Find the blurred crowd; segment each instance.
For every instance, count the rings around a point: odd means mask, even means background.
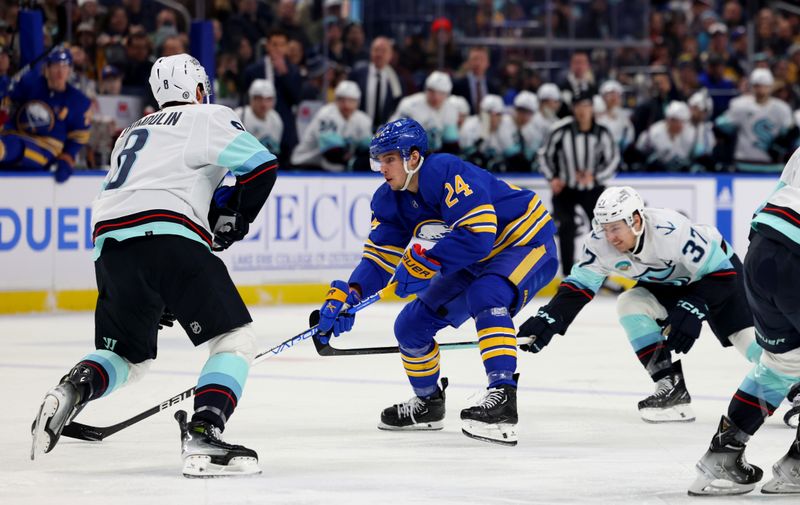
[[[353,20],[350,2],[339,0],[206,0],[205,17],[212,20],[216,55],[214,101],[234,107],[247,128],[281,157],[282,167],[342,171],[368,170],[367,147],[372,134],[383,122],[408,114],[427,128],[431,149],[456,153],[490,170],[500,172],[539,172],[542,148],[555,124],[572,114],[574,96],[592,96],[593,120],[610,130],[620,154],[619,170],[691,172],[726,171],[773,171],[797,145],[800,120],[800,16],[765,1],[715,0],[650,1],[640,39],[651,44],[550,52],[553,62],[539,62],[544,53],[510,45],[477,45],[469,40],[476,36],[510,37],[526,22],[547,24],[553,36],[613,40],[632,22],[626,18],[614,21],[613,9],[640,3],[603,0],[576,2],[553,0],[551,16],[541,8],[546,3],[524,0],[470,1],[470,19],[457,14],[407,22],[416,28],[399,30],[393,25],[366,28]],[[178,1],[179,11],[154,0],[44,0],[34,5],[45,18],[45,47],[63,43],[71,54],[71,84],[92,100],[91,136],[76,166],[106,167],[115,136],[130,122],[156,108],[147,83],[151,67],[156,58],[189,51],[189,16],[194,14],[195,2]],[[17,1],[0,0],[0,95],[6,95],[18,69]],[[14,103],[5,102],[6,121],[13,122]],[[387,10],[397,2],[384,0]],[[757,6],[749,15],[745,4]]]

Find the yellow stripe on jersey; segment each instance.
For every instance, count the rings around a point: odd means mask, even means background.
[[[509,280],[517,287],[527,274],[531,271],[534,266],[542,257],[545,253],[547,248],[543,245],[534,249],[525,256],[525,257],[509,276]]]
[[[48,165],[48,159],[43,155],[31,149],[26,147],[24,150],[24,156],[29,159],[43,166]]]
[[[393,273],[400,261],[404,250],[400,247],[388,245],[378,245],[369,240],[364,245],[363,257],[372,261],[389,273]]]
[[[454,228],[463,224],[467,224],[465,221],[469,220],[474,217],[484,213],[491,222],[490,214],[494,217],[494,221],[496,224],[496,216],[494,206],[491,204],[485,204],[476,207],[468,211],[460,218],[453,223],[453,228]]]
[[[88,142],[90,137],[90,130],[76,130],[68,133],[67,136],[68,139],[84,144]]]
[[[496,334],[501,335],[514,335],[514,328],[508,327],[488,327],[477,331],[477,335],[479,339]]]
[[[535,237],[537,232],[546,224],[551,221],[551,217],[540,200],[538,196],[534,196],[531,200],[525,214],[510,223],[498,234],[498,238],[496,239],[491,253],[480,261],[485,261],[493,257],[508,247],[524,245],[528,243]]]
[[[440,364],[437,362],[436,366],[431,369],[423,371],[418,371],[420,372],[406,370],[407,376],[412,377],[424,377],[433,375],[440,371]]]
[[[27,133],[21,132],[17,130],[10,130],[9,133],[17,134],[26,137],[27,140],[31,141],[39,147],[48,151],[54,156],[58,155],[63,149],[64,143],[54,138],[39,136],[32,136]]]

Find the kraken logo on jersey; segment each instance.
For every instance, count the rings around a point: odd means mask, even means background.
[[[24,104],[17,114],[17,128],[21,131],[37,135],[48,135],[52,130],[55,123],[55,114],[53,110],[47,103],[37,100],[33,100]]]
[[[436,220],[427,220],[420,223],[415,227],[414,234],[415,237],[421,239],[435,242],[442,239],[451,232],[451,230],[444,221]]]
[[[632,264],[630,261],[624,260],[619,262],[613,266],[617,269],[621,271],[626,271],[632,268]]]

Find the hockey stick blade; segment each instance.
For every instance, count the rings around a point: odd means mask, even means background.
[[[67,437],[90,441],[101,441],[105,438],[116,433],[121,430],[149,417],[178,403],[194,395],[195,387],[191,387],[185,391],[168,399],[157,405],[131,418],[116,424],[104,427],[96,427],[73,422],[65,426],[62,435]]]

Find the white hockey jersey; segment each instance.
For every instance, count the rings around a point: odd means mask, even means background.
[[[402,99],[390,120],[393,121],[401,117],[409,117],[418,122],[426,131],[428,135],[428,147],[431,152],[441,151],[443,144],[453,144],[459,142],[458,119],[458,111],[451,101],[445,101],[439,109],[433,109],[426,100],[425,92],[418,92]]]
[[[672,137],[668,132],[667,120],[659,120],[642,133],[637,141],[636,148],[647,156],[647,163],[659,162],[669,169],[677,171],[688,168],[695,156],[696,129],[692,124],[685,123],[681,133]]]
[[[634,142],[635,132],[633,125],[630,119],[631,112],[626,109],[616,108],[612,111],[607,111],[597,116],[597,122],[607,127],[611,133],[613,137],[617,142],[620,152],[624,151],[628,146]]]
[[[580,258],[565,281],[596,294],[606,277],[613,274],[640,281],[681,286],[697,281],[710,273],[733,268],[730,258],[733,254],[733,248],[725,242],[715,226],[695,224],[678,212],[670,209],[646,208],[644,212],[644,234],[639,249],[634,252],[621,253],[608,242],[603,232],[592,231],[584,241]]]
[[[800,148],[797,148],[785,166],[775,190],[757,210],[751,224],[754,229],[763,234],[780,241],[796,251],[800,251]]]
[[[538,112],[531,121],[532,127],[536,134],[535,138],[540,139],[537,150],[543,146],[551,130],[552,125],[560,118],[554,115],[551,117]]]
[[[208,221],[208,214],[213,193],[229,170],[237,177],[255,177],[253,170],[267,164],[259,173],[275,167],[277,160],[256,138],[245,130],[233,110],[221,105],[201,104],[169,107],[140,119],[123,130],[112,151],[110,170],[92,207],[92,221],[95,259],[100,256],[104,239],[123,240],[134,237],[156,234],[180,235],[211,246],[212,236]]]
[[[249,105],[240,107],[235,110],[246,130],[252,134],[268,149],[274,154],[278,155],[280,152],[280,144],[284,128],[283,122],[278,113],[273,109],[268,111],[266,116],[263,120],[257,117],[253,112],[251,107]]]
[[[305,130],[299,143],[295,148],[291,156],[291,164],[296,165],[306,165],[322,167],[325,171],[336,172],[343,172],[347,167],[343,164],[330,162],[324,158],[322,153],[335,148],[340,148],[353,153],[358,149],[368,149],[372,136],[372,121],[368,115],[360,110],[356,110],[346,121],[334,102],[324,106],[319,110]]]
[[[781,170],[782,164],[773,163],[768,150],[774,139],[785,132],[794,125],[794,121],[791,109],[783,100],[771,98],[763,105],[758,104],[753,95],[743,95],[732,100],[728,109],[716,119],[717,126],[724,131],[737,134],[737,138],[734,159],[738,169],[747,171],[770,172],[776,172]]]
[[[459,133],[459,143],[462,151],[468,154],[477,150],[489,159],[502,158],[519,151],[520,146],[516,138],[516,126],[512,118],[507,114],[503,114],[495,131],[489,131],[488,121],[484,122],[480,115],[474,115],[467,118],[464,122]]]

